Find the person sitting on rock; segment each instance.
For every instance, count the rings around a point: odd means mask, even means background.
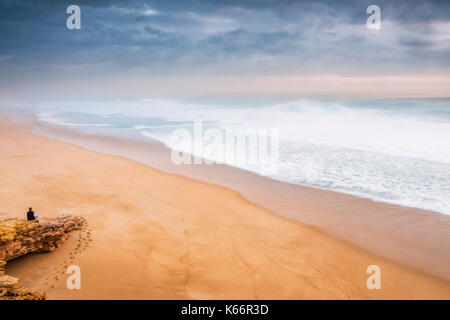
[[[28,213],[27,211],[27,220],[29,221],[36,220],[38,217],[34,215],[34,212],[30,206]]]

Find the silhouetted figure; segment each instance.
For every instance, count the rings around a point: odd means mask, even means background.
[[[31,207],[30,207],[27,213],[27,220],[30,221],[34,220],[38,217],[35,217],[34,212]]]

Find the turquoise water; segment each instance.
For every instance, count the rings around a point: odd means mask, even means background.
[[[358,100],[304,99],[299,100],[266,103],[232,102],[203,102],[160,100],[139,100],[99,102],[92,103],[82,102],[48,103],[35,106],[39,120],[48,124],[70,127],[85,132],[147,141],[151,138],[160,141],[173,149],[185,151],[202,156],[188,145],[177,144],[173,137],[174,130],[183,128],[194,135],[194,122],[201,122],[204,131],[212,128],[224,131],[233,129],[262,131],[275,130],[279,132],[279,147],[277,170],[270,174],[271,178],[291,183],[318,187],[365,197],[379,201],[432,210],[450,215],[450,99],[394,100]],[[242,168],[259,173],[259,164],[229,163]],[[246,156],[250,156],[252,151],[247,149]]]

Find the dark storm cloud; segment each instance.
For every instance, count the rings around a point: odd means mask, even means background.
[[[180,1],[123,1],[119,0],[23,1],[2,0],[0,4],[0,66],[3,80],[18,76],[64,72],[68,67],[73,75],[130,70],[157,73],[188,71],[226,73],[264,72],[277,73],[309,72],[350,73],[367,72],[368,66],[377,72],[402,72],[410,69],[409,65],[415,64],[416,69],[448,71],[450,1],[412,1],[408,0],[374,1],[357,0],[301,1],[264,0],[256,1],[219,0],[215,1],[184,0]],[[382,13],[382,30],[370,33],[364,26],[368,16],[365,11],[369,4],[380,5]],[[68,31],[65,25],[67,7],[72,4],[80,5],[82,13],[82,30]]]

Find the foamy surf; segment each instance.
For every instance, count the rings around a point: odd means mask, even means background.
[[[90,104],[77,103],[39,106],[39,121],[61,126],[67,126],[85,132],[143,140],[149,137],[158,140],[173,149],[189,152],[186,148],[174,144],[170,136],[174,130],[182,128],[192,132],[194,121],[202,121],[205,128],[228,129],[280,129],[280,148],[279,171],[270,178],[290,183],[322,188],[369,198],[378,201],[431,210],[450,215],[450,113],[450,103],[448,99],[435,100],[359,101],[301,100],[261,106],[191,103],[163,100],[126,101]],[[257,166],[229,164],[258,173]]]

